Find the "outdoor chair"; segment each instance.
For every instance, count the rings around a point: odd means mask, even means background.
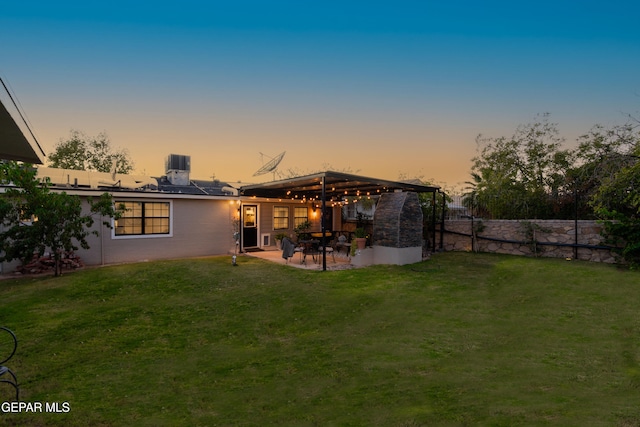
[[[347,243],[347,237],[343,234],[341,234],[338,238],[336,244],[335,243],[335,248],[338,253],[340,253],[341,249],[344,248],[346,256],[348,257],[350,253],[350,249],[351,243]]]
[[[291,258],[294,254],[295,250],[295,246],[291,240],[287,237],[284,237],[281,242],[282,250],[283,251],[282,256],[286,261],[288,263],[289,258]]]
[[[282,248],[283,252],[282,256],[288,264],[289,259],[294,256],[295,253],[300,253],[302,257],[303,248],[298,245],[294,244],[288,237],[282,238]]]
[[[0,330],[4,332],[9,335],[8,340],[6,340],[9,344],[8,346],[10,350],[8,357],[0,361],[0,383],[5,383],[9,384],[14,387],[16,394],[16,401],[19,401],[19,388],[16,376],[8,367],[4,366],[4,363],[11,359],[15,353],[17,349],[17,344],[18,344],[16,335],[9,329],[5,327],[0,327]],[[3,345],[0,351],[5,351],[4,344]],[[6,378],[4,374],[8,374]]]
[[[312,239],[313,240],[300,241],[300,248],[302,249],[301,256],[301,263],[307,265],[307,255],[310,255],[314,263],[318,260],[319,250],[319,241]]]
[[[335,262],[334,248],[331,246],[327,246],[324,250],[322,246],[321,245],[318,249],[319,254],[321,255],[326,252],[327,256],[329,254],[331,254],[334,264]]]

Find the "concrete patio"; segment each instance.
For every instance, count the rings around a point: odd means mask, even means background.
[[[300,268],[308,270],[322,270],[322,260],[321,256],[316,256],[314,262],[314,258],[310,255],[307,255],[306,262],[302,262],[303,256],[297,251],[288,261],[283,258],[281,250],[266,250],[262,251],[248,252],[243,255],[262,259],[296,268]],[[350,258],[343,253],[337,254],[336,252],[335,257],[335,261],[331,254],[327,254],[326,266],[327,270],[339,270],[355,268],[350,262]]]

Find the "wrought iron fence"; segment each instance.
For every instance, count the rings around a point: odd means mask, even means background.
[[[570,192],[552,195],[546,194],[524,196],[507,192],[503,194],[494,195],[490,197],[473,195],[461,196],[454,196],[447,205],[445,219],[459,219],[472,217],[485,219],[544,220],[554,219],[559,220],[591,220],[596,218],[587,198],[581,196],[579,192]]]

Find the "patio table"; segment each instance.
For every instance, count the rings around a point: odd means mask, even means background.
[[[303,248],[302,254],[303,258],[300,262],[306,264],[306,256],[311,255],[314,262],[316,262],[316,257],[319,253],[318,248],[320,241],[316,239],[310,240],[302,240],[299,242],[301,247]]]
[[[310,237],[318,238],[322,238],[323,235],[322,232],[313,232],[309,234],[312,236]],[[332,237],[332,234],[334,234],[330,231],[325,231],[324,236],[327,237]]]

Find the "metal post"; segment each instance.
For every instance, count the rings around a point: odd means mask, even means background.
[[[436,192],[435,190],[432,194],[432,225],[431,223],[432,229],[432,250],[435,254],[436,248],[436,213],[437,215],[436,206]]]
[[[322,257],[323,261],[323,271],[326,271],[326,238],[325,234],[326,228],[325,220],[326,198],[326,180],[324,176],[322,179],[322,193],[321,198],[322,196],[321,211],[321,229],[322,235],[321,240],[323,251]]]
[[[579,238],[578,227],[578,208],[579,204],[578,199],[578,192],[577,188],[574,192],[574,208],[575,212],[574,223],[574,259],[578,259],[578,242]]]
[[[442,202],[443,205],[442,210],[441,220],[440,231],[440,249],[442,252],[443,248],[444,230],[445,226],[445,221],[446,201],[446,195],[443,191],[442,194],[443,197]]]
[[[238,231],[237,229],[238,236],[234,236],[235,240],[235,245],[233,263],[234,266],[237,266],[236,261],[237,253],[241,251],[241,247],[242,249],[244,243],[243,240],[243,234],[242,230],[243,226],[243,220],[244,216],[242,203],[241,202],[237,209],[238,215]]]
[[[470,217],[471,221],[471,250],[472,252],[476,252],[475,237],[474,214],[475,204],[475,195],[473,195],[471,201],[471,213]]]

